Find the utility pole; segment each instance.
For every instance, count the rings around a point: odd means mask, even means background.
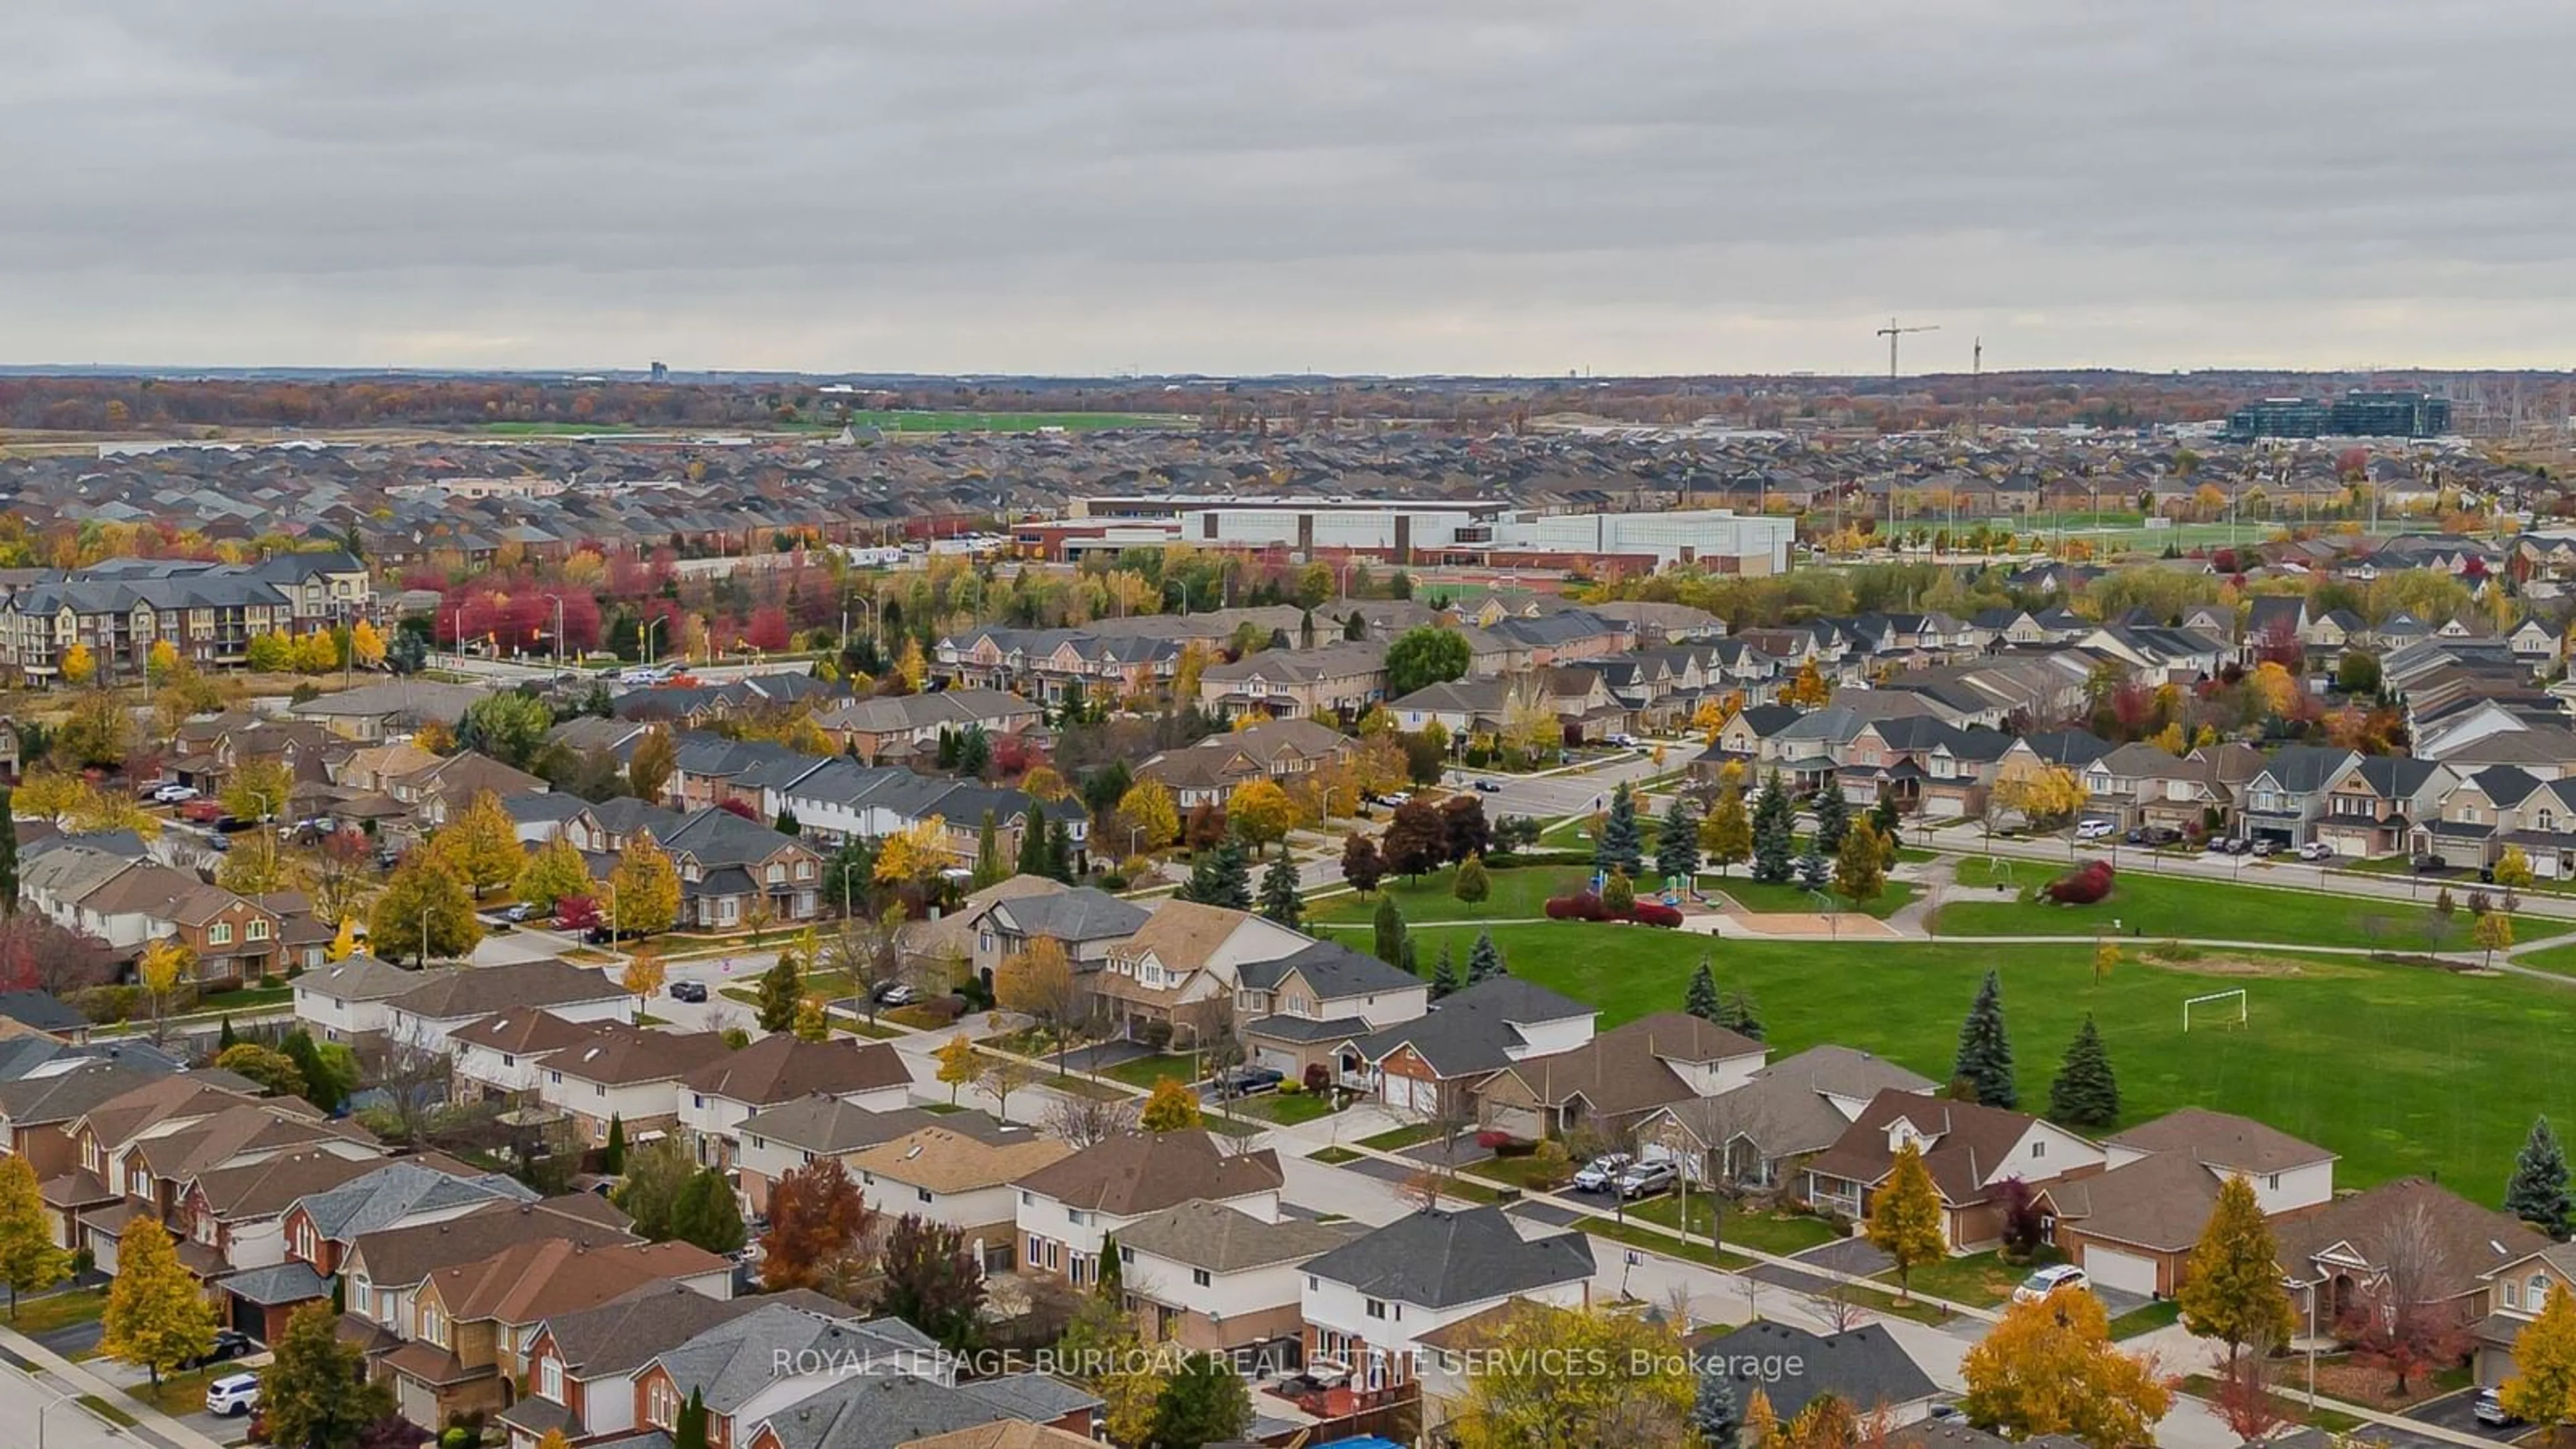
[[[1896,318],[1891,317],[1888,326],[1877,330],[1876,335],[1887,337],[1890,352],[1889,377],[1892,382],[1898,377],[1898,356],[1899,342],[1902,335],[1940,330],[1938,324],[1900,327]]]
[[[1972,387],[1970,403],[1972,441],[1982,441],[1981,416],[1982,386],[1982,340],[1980,336],[1974,339],[1972,346]]]

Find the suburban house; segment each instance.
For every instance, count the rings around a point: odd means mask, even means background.
[[[1656,1109],[1694,1098],[1715,1096],[1746,1085],[1763,1065],[1768,1050],[1762,1043],[1681,1012],[1662,1012],[1635,1019],[1567,1051],[1513,1060],[1474,1088],[1479,1124],[1529,1140],[1589,1130],[1620,1135]]]
[[[2427,1303],[2452,1305],[2463,1327],[2476,1327],[2493,1311],[2488,1296],[2499,1270],[2552,1248],[2551,1239],[2507,1213],[2478,1204],[2423,1178],[2402,1178],[2335,1199],[2313,1211],[2282,1218],[2273,1224],[2286,1286],[2302,1318],[2313,1312],[2322,1330],[2386,1290],[2392,1257],[2413,1253],[2424,1257],[2429,1271],[2419,1289]]]
[[[625,1140],[632,1145],[655,1141],[678,1130],[683,1076],[730,1055],[731,1049],[717,1031],[671,1032],[657,1028],[606,1022],[596,1024],[589,1036],[545,1054],[539,1069],[537,1099],[568,1120],[579,1141],[604,1145],[613,1122],[622,1122]]]
[[[2556,1243],[2486,1269],[2488,1312],[2475,1328],[2474,1368],[2477,1384],[2487,1387],[2497,1386],[2517,1372],[2512,1350],[2522,1330],[2543,1310],[2553,1290],[2576,1293],[2576,1253],[2568,1244]]]
[[[1881,1413],[1900,1423],[1920,1419],[1933,1402],[1939,1389],[1883,1324],[1866,1324],[1825,1335],[1775,1320],[1760,1320],[1730,1329],[1715,1329],[1693,1337],[1687,1345],[1696,1362],[1723,1366],[1721,1372],[1733,1385],[1739,1404],[1760,1391],[1787,1423],[1818,1398],[1830,1395],[1864,1417]]]
[[[633,1376],[657,1356],[715,1327],[751,1313],[768,1310],[801,1312],[824,1322],[858,1323],[859,1311],[806,1289],[729,1299],[713,1297],[675,1282],[647,1283],[596,1306],[551,1314],[525,1345],[527,1389],[498,1419],[509,1431],[511,1449],[532,1449],[548,1430],[560,1430],[577,1443],[622,1441],[638,1427]]]
[[[1470,1118],[1474,1111],[1473,1089],[1491,1075],[1518,1060],[1571,1050],[1593,1038],[1598,1009],[1506,974],[1453,993],[1424,1016],[1346,1040],[1335,1047],[1338,1081],[1376,1096],[1397,1110],[1431,1116]]]
[[[808,921],[816,918],[823,860],[814,849],[763,824],[718,807],[690,812],[666,831],[655,830],[656,842],[670,854],[681,878],[681,923],[703,929],[730,930],[763,917],[778,924]]]
[[[496,1204],[523,1204],[538,1201],[535,1192],[506,1175],[486,1172],[434,1154],[385,1161],[348,1182],[300,1196],[283,1214],[282,1227],[290,1263],[303,1265],[322,1281],[338,1276],[360,1237],[384,1229],[453,1219]]]
[[[1283,1174],[1274,1150],[1229,1154],[1203,1129],[1157,1134],[1119,1136],[1082,1149],[1020,1179],[1016,1215],[1023,1272],[1061,1277],[1078,1289],[1097,1283],[1103,1239],[1143,1218],[1181,1203],[1202,1200],[1233,1206],[1262,1219],[1278,1218]]]
[[[2416,823],[2438,819],[2442,800],[2460,780],[2458,775],[2444,763],[2402,755],[2358,755],[2327,785],[2322,812],[2315,824],[2315,838],[2341,856],[2368,859],[2406,851]],[[2570,811],[2571,824],[2576,824],[2576,811]]]
[[[1092,888],[1083,887],[994,900],[968,922],[973,934],[971,961],[976,974],[989,987],[999,966],[1040,938],[1054,940],[1063,950],[1078,974],[1103,970],[1114,946],[1142,928],[1152,916],[1143,906]]]
[[[472,1021],[449,1032],[446,1044],[452,1060],[452,1091],[459,1102],[496,1101],[516,1108],[536,1101],[545,1061],[557,1052],[619,1028],[621,1023],[611,1020],[574,1020],[538,1009],[514,1009]]]
[[[1200,703],[1210,714],[1229,720],[1244,714],[1308,719],[1330,713],[1350,720],[1384,698],[1386,645],[1378,643],[1335,644],[1312,650],[1264,650],[1235,662],[1210,665],[1200,675]]]
[[[408,1341],[379,1360],[407,1417],[416,1405],[432,1415],[414,1422],[444,1423],[458,1414],[498,1412],[514,1403],[528,1365],[524,1349],[539,1328],[555,1314],[589,1308],[653,1283],[673,1282],[713,1298],[731,1297],[731,1265],[725,1258],[681,1241],[600,1245],[556,1237],[520,1241],[478,1260],[435,1268],[412,1295],[411,1319],[396,1331]]]
[[[1239,1034],[1252,1062],[1301,1081],[1317,1066],[1329,1076],[1335,1071],[1335,1050],[1344,1042],[1423,1017],[1429,1009],[1429,983],[1339,942],[1318,941],[1286,956],[1244,963],[1238,967],[1234,1005]]]
[[[390,1003],[436,978],[438,971],[405,971],[363,951],[300,974],[291,984],[295,1019],[319,1040],[356,1045],[382,1042],[391,1020]]]
[[[443,1049],[450,1032],[469,1022],[504,1011],[541,1009],[574,1022],[599,1022],[626,1018],[635,1010],[635,997],[601,971],[554,957],[505,965],[424,973],[415,989],[385,1002],[385,1033],[389,1041],[407,1046]]]
[[[341,1266],[348,1313],[413,1346],[425,1389],[446,1387],[429,1381],[446,1350],[421,1336],[416,1304],[420,1290],[438,1269],[483,1260],[519,1244],[559,1239],[596,1249],[642,1241],[622,1227],[578,1214],[607,1206],[589,1193],[575,1195],[591,1199],[591,1207],[558,1199],[535,1203],[486,1203],[454,1217],[378,1229],[357,1236]],[[418,1410],[428,1410],[418,1422],[443,1422],[427,1395],[397,1397],[406,1418]]]
[[[788,1033],[774,1033],[694,1064],[682,1076],[677,1102],[678,1122],[697,1162],[720,1168],[731,1167],[744,1123],[766,1109],[799,1102],[829,1101],[884,1114],[907,1106],[912,1083],[908,1069],[892,1044],[838,1036],[823,1042],[808,1042]]]
[[[1124,1294],[1131,1309],[1145,1314],[1144,1329],[1154,1341],[1172,1340],[1191,1350],[1232,1353],[1302,1345],[1301,1264],[1350,1242],[1368,1230],[1354,1222],[1324,1223],[1298,1217],[1264,1219],[1212,1201],[1184,1202],[1131,1224],[1117,1235]]]
[[[2480,768],[2462,778],[2449,779],[2435,807],[2414,816],[2410,837],[2414,853],[2438,856],[2449,864],[2472,868],[2497,864],[2508,847],[2522,850],[2535,875],[2544,879],[2576,879],[2576,779],[2544,779],[2514,765],[2500,764]]]
[[[1650,1112],[1636,1129],[1642,1155],[1674,1159],[1690,1181],[1703,1187],[1724,1186],[1755,1193],[1774,1193],[1800,1185],[1803,1162],[1831,1147],[1884,1090],[1930,1096],[1940,1085],[1872,1054],[1836,1045],[1822,1045],[1759,1069],[1740,1085],[1714,1095],[1677,1101]]]
[[[831,1396],[834,1384],[915,1383],[917,1374],[953,1375],[955,1367],[937,1362],[932,1341],[897,1319],[875,1319],[855,1324],[819,1318],[798,1308],[767,1305],[699,1332],[685,1342],[662,1351],[631,1375],[638,1429],[671,1432],[693,1391],[701,1396],[708,1418],[708,1443],[747,1448],[760,1444],[773,1416],[786,1416],[786,1423]],[[835,1366],[851,1362],[890,1365],[889,1372],[847,1375]],[[798,1446],[825,1441],[799,1433],[778,1442]]]
[[[443,683],[413,676],[319,696],[289,708],[290,717],[318,722],[336,736],[365,745],[413,735],[423,725],[434,722],[451,728],[460,722],[468,706],[493,692],[484,685]]]
[[[909,759],[922,746],[935,744],[941,733],[961,734],[977,728],[994,737],[1021,733],[1042,723],[1044,709],[1027,699],[994,689],[962,688],[934,693],[875,697],[847,702],[817,714],[813,721],[832,738],[836,747],[871,765],[889,754]]]
[[[1349,1370],[1351,1388],[1370,1395],[1399,1390],[1413,1379],[1420,1338],[1518,1298],[1565,1308],[1587,1308],[1595,1263],[1589,1237],[1572,1231],[1525,1239],[1499,1207],[1420,1210],[1306,1261],[1300,1304],[1309,1370],[1326,1363]]]
[[[2186,1108],[2119,1133],[2103,1142],[2106,1171],[2053,1188],[2057,1247],[2100,1287],[2147,1296],[2170,1297],[2180,1287],[2189,1256],[2216,1205],[2219,1188],[2231,1176],[2247,1180],[2267,1217],[2304,1211],[2332,1200],[2334,1154],[2252,1120],[2198,1108]]]
[[[1229,1026],[1242,968],[1248,963],[1286,958],[1313,944],[1310,937],[1248,912],[1178,900],[1157,902],[1149,918],[1128,937],[1111,942],[1102,969],[1083,976],[1082,983],[1121,1037],[1200,1046],[1208,1034],[1224,1031]]]
[[[2244,838],[2270,841],[2289,847],[2304,846],[2316,838],[2317,825],[2325,816],[2328,790],[2362,758],[2354,751],[2323,746],[2287,745],[2276,751],[2240,792],[2239,815]]]
[[[849,1154],[845,1161],[866,1202],[890,1221],[908,1214],[960,1232],[967,1250],[986,1272],[1010,1271],[1015,1258],[1018,1180],[1070,1156],[1075,1150],[1064,1141],[962,1112]]]
[[[57,925],[129,955],[156,941],[176,941],[190,951],[190,977],[200,982],[257,981],[266,977],[279,949],[280,918],[265,906],[181,870],[146,859],[115,853],[57,836],[32,846],[20,866],[20,899]]]
[[[756,1112],[736,1125],[732,1149],[741,1189],[755,1215],[766,1212],[770,1190],[782,1176],[826,1157],[839,1159],[846,1169],[852,1157],[860,1150],[936,1123],[957,1125],[966,1113],[943,1115],[908,1106],[880,1112],[827,1096],[794,1099]]]
[[[1264,719],[1239,730],[1211,736],[1185,748],[1154,754],[1135,769],[1136,779],[1157,781],[1170,791],[1183,812],[1203,804],[1222,809],[1234,788],[1263,778],[1284,785],[1329,767],[1348,762],[1358,747],[1349,736],[1309,718]]]
[[[2004,1224],[2000,1188],[2015,1178],[2043,1197],[2062,1182],[2100,1172],[2106,1158],[2101,1148],[2044,1120],[2019,1112],[1892,1089],[1882,1091],[1833,1144],[1804,1167],[1807,1200],[1857,1221],[1864,1218],[1904,1146],[1916,1147],[1943,1201],[1943,1233],[1954,1253],[1974,1252],[1999,1242]]]

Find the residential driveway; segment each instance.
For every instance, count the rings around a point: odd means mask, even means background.
[[[2455,1433],[2465,1434],[2499,1443],[2507,1443],[2532,1431],[2529,1424],[2500,1428],[2479,1424],[2472,1415],[2478,1389],[2470,1388],[2422,1402],[2406,1412],[2404,1417],[2418,1420]]]
[[[1871,1276],[1893,1267],[1893,1259],[1864,1238],[1845,1238],[1820,1245],[1794,1255],[1796,1261],[1832,1271],[1863,1277]]]
[[[37,1343],[65,1359],[78,1360],[92,1354],[104,1333],[100,1321],[93,1319],[66,1325],[44,1334],[31,1335]]]
[[[1120,1040],[1100,1043],[1066,1052],[1063,1063],[1070,1069],[1097,1072],[1131,1061],[1154,1056],[1152,1049],[1139,1042]]]
[[[1425,1143],[1400,1151],[1398,1155],[1418,1163],[1436,1167],[1444,1163],[1462,1167],[1471,1163],[1487,1160],[1493,1156],[1492,1150],[1479,1146],[1473,1134],[1461,1136],[1446,1146],[1437,1141]]]
[[[1510,1206],[1508,1210],[1513,1215],[1557,1227],[1569,1227],[1581,1222],[1586,1214],[1548,1202],[1524,1201]]]
[[[2153,1300],[2148,1296],[2120,1290],[2106,1288],[2098,1284],[2091,1284],[2091,1289],[2110,1317],[2116,1318],[2148,1305]]]

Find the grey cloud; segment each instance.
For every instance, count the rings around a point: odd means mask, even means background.
[[[1879,354],[1866,330],[1891,311],[1944,324],[1910,356],[1954,368],[1981,332],[1995,364],[2550,364],[2576,325],[2565,284],[2574,161],[2555,63],[2576,37],[2576,12],[2531,0],[2402,5],[2373,0],[1724,4],[1486,0],[866,5],[525,0],[396,7],[24,0],[0,10],[2,359],[525,365],[683,365],[966,370],[1870,370]]]

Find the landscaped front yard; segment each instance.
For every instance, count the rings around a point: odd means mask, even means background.
[[[1689,1196],[1689,1215],[1686,1231],[1704,1240],[1715,1222],[1721,1242],[1753,1251],[1784,1257],[1824,1244],[1839,1236],[1825,1220],[1805,1215],[1737,1207],[1712,1201],[1707,1193],[1695,1192]],[[1680,1196],[1669,1194],[1629,1206],[1628,1216],[1643,1218],[1670,1227],[1683,1227]]]
[[[2038,1266],[2059,1261],[2057,1253],[2044,1249],[2030,1261],[2019,1264],[2007,1263],[1993,1251],[1919,1264],[1911,1271],[1908,1287],[1911,1292],[1977,1307],[1991,1307],[2007,1302],[2015,1288]],[[1878,1275],[1880,1281],[1893,1285],[1898,1281],[1893,1270]]]
[[[2244,963],[2219,952],[2202,961],[2158,965],[2131,956],[2097,986],[2090,940],[2002,946],[1910,941],[1722,941],[1661,931],[1561,922],[1494,928],[1514,974],[1599,1007],[1604,1029],[1652,1011],[1679,1010],[1690,974],[1709,956],[1720,988],[1754,995],[1775,1060],[1824,1042],[1873,1051],[1938,1081],[1950,1076],[1960,1022],[1988,968],[2000,972],[2023,1106],[2044,1106],[2049,1080],[2086,1014],[2097,1018],[2119,1079],[2125,1125],[2190,1104],[2242,1114],[2341,1153],[2337,1185],[2359,1187],[2401,1175],[2438,1173],[2446,1183],[2502,1182],[2536,1112],[2576,1119],[2576,1058],[2563,1049],[2576,1035],[2576,992],[2551,982],[2283,952]],[[2249,1026],[2181,1028],[2184,998],[2236,987],[2248,991]],[[1474,935],[1469,927],[1422,929],[1426,959],[1446,939],[1461,956]],[[2511,1083],[2511,1090],[2474,1090],[2479,1083]]]
[[[21,1298],[9,1327],[32,1337],[52,1332],[80,1323],[94,1321],[103,1315],[106,1297],[105,1289],[74,1289]]]
[[[1187,1085],[1200,1079],[1204,1058],[1187,1054],[1168,1054],[1136,1058],[1101,1069],[1098,1074],[1148,1091],[1164,1080],[1174,1080]]]

